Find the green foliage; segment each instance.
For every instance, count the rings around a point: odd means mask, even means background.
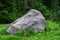
[[[42,13],[47,20],[47,18],[50,19],[50,16],[52,12],[50,8],[49,10],[43,3],[42,4],[43,0],[40,4],[40,0],[36,1],[38,0],[34,1],[31,5],[31,8],[34,9],[36,9],[40,11],[41,13],[42,11]]]
[[[0,12],[0,23],[9,23],[17,19],[23,15],[23,13],[21,12],[17,13],[13,12],[11,13],[6,10],[4,10]]]
[[[60,5],[59,7],[60,3],[59,5],[60,1],[58,0],[23,0],[25,1],[21,0],[6,0],[2,1],[2,0],[0,2],[0,23],[10,23],[18,18],[22,16],[30,9],[36,9],[42,12],[42,13],[46,19],[51,19],[56,21],[60,21],[60,14],[59,9],[60,11]]]
[[[23,34],[24,31],[22,30],[20,30],[16,32],[15,35],[17,36],[23,36],[24,32]],[[19,35],[17,35],[17,34],[18,34]]]
[[[6,0],[4,4],[3,0],[1,3],[0,1],[0,9],[1,7],[0,12],[0,23],[10,23],[23,15],[24,15],[21,9],[20,11],[20,7],[21,8],[19,5],[21,4],[19,0],[18,0],[16,4],[16,0]],[[17,4],[18,4],[18,5],[17,6]]]
[[[53,20],[47,20],[46,24],[48,25],[46,25],[47,31],[57,30],[60,29],[59,26],[60,24],[56,24],[58,23],[51,21]]]
[[[18,33],[17,31],[15,35],[17,36],[29,36],[36,35],[36,34],[33,29],[29,29],[25,30],[27,32],[24,32],[23,30],[19,30]],[[19,35],[17,35],[17,34],[18,34]]]
[[[59,0],[52,0],[51,4],[51,8],[53,12],[52,13],[52,17],[51,18],[55,21],[59,21],[60,20],[59,16],[60,18],[60,12],[59,11],[60,9],[59,2],[60,4]]]
[[[8,26],[8,24],[2,24],[4,25],[0,24],[0,29],[1,27],[0,32],[0,34],[3,35],[7,35],[6,30],[6,29]],[[6,27],[5,28],[5,26],[6,26]]]

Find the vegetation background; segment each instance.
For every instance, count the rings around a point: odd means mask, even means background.
[[[60,40],[60,0],[0,0],[0,40]],[[35,35],[33,31],[30,32],[28,31],[26,36],[20,36],[23,35],[18,32],[17,35],[8,35],[5,30],[6,30],[6,29],[8,26],[8,24],[19,18],[25,14],[26,14],[28,10],[30,10],[31,9],[36,9],[40,11],[41,11],[41,12],[44,16],[46,19],[46,25],[47,31],[44,31],[40,33],[36,34]]]
[[[45,17],[47,19],[55,20],[56,21],[60,21],[60,0],[0,0],[0,23],[10,23],[18,18],[19,18],[25,14],[26,14],[27,11],[31,9],[36,9],[42,12],[42,13]]]

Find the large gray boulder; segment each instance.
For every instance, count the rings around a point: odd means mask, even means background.
[[[22,29],[22,30],[26,31],[26,29],[31,28],[29,29],[34,29],[35,33],[37,33],[41,30],[44,30],[45,28],[45,19],[40,11],[33,9],[30,10],[26,13],[28,14],[26,14],[20,18],[11,23],[6,31],[10,34],[15,34],[17,31]]]

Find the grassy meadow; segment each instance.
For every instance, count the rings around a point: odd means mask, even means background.
[[[50,20],[47,20],[46,23],[46,29],[48,30],[44,31],[40,32],[41,33],[36,34],[32,32],[33,33],[28,33],[30,31],[27,31],[27,33],[25,36],[21,36],[23,35],[18,33],[17,35],[10,35],[6,33],[6,30],[8,26],[8,24],[0,24],[0,40],[60,40],[60,23],[57,23]]]

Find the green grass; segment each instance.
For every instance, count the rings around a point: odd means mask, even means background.
[[[48,20],[47,19],[46,24],[47,31],[43,31],[43,32],[36,34],[32,32],[30,34],[28,30],[27,35],[26,37],[26,35],[24,36],[19,35],[19,33],[16,35],[8,35],[6,32],[6,30],[8,26],[8,24],[0,24],[0,40],[60,40],[60,22],[59,24],[50,20]]]

